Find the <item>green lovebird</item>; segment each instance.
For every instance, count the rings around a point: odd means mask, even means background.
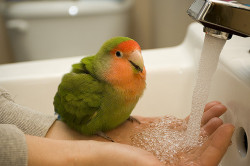
[[[73,64],[71,72],[64,75],[54,98],[54,104],[55,112],[59,115],[61,120],[65,122],[68,126],[85,135],[90,135],[97,134],[103,136],[108,139],[103,132],[113,129],[128,119],[132,118],[130,115],[143,93],[146,86],[146,72],[140,46],[136,41],[127,37],[114,37],[105,42],[97,53],[96,55],[86,57],[81,60],[80,63]]]

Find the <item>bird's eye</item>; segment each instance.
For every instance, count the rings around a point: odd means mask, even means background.
[[[119,51],[117,51],[116,54],[117,57],[122,57],[122,53]]]

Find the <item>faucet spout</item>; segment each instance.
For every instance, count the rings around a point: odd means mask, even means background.
[[[235,1],[210,0],[195,0],[188,10],[187,12],[189,16],[193,18],[196,21],[204,25],[204,32],[213,36],[225,39],[229,39],[233,36],[231,35],[236,35],[244,37],[250,37],[250,5],[242,4]]]
[[[229,33],[219,30],[207,27],[204,27],[203,30],[206,34],[216,37],[221,39],[228,40],[232,38],[232,34],[230,33]]]

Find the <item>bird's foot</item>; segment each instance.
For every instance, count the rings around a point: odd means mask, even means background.
[[[115,142],[113,139],[108,136],[103,132],[100,131],[96,133],[96,135],[101,137],[109,141],[114,142]]]
[[[141,124],[141,122],[137,119],[132,116],[129,116],[128,120],[132,122],[133,123],[134,122],[138,122],[136,123]]]

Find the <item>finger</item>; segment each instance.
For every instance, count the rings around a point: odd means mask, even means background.
[[[223,123],[222,119],[218,118],[219,117],[215,117],[213,118],[208,121],[208,123],[207,123],[202,127],[204,131],[205,131],[208,136],[213,134],[216,130],[216,129],[222,125]]]
[[[204,112],[208,111],[209,109],[218,104],[222,104],[218,101],[213,101],[211,102],[210,102],[205,105]],[[190,116],[190,115],[186,117],[185,120],[188,121]]]
[[[206,166],[217,166],[225,153],[227,149],[230,144],[232,135],[234,131],[234,126],[231,124],[224,124],[218,128],[213,135],[209,138],[208,142],[208,146],[201,156],[201,165]]]
[[[210,102],[205,105],[204,112],[208,111],[209,109],[218,104],[221,104],[221,102],[217,101],[214,101]]]
[[[203,126],[205,124],[211,119],[215,117],[219,117],[226,112],[227,108],[222,104],[216,104],[204,113],[201,121],[201,125]]]

